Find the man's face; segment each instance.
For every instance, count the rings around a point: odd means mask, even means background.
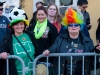
[[[84,4],[78,7],[80,8],[82,12],[85,12],[87,7],[88,7],[88,4]]]
[[[0,16],[2,16],[3,10],[3,6],[0,6]]]

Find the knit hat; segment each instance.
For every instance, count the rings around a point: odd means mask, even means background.
[[[76,23],[80,25],[83,25],[83,20],[84,22],[83,17],[83,16],[79,8],[78,7],[70,6],[70,8],[69,6],[65,12],[65,15],[63,19],[63,24],[67,26],[68,26],[69,23]]]
[[[22,21],[24,21],[27,26],[29,25],[29,21],[27,20],[27,16],[24,10],[23,10],[19,8],[14,8],[9,14],[9,18],[11,22],[10,21],[10,26],[11,26],[15,23]]]

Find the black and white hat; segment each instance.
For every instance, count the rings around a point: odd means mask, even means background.
[[[1,2],[0,0],[0,6],[4,6],[2,5],[6,2]]]

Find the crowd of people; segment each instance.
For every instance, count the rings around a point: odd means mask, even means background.
[[[6,75],[6,60],[9,55],[16,55],[22,58],[25,63],[25,70],[26,70],[25,74],[28,75],[32,75],[32,72],[30,71],[28,66],[29,62],[33,62],[36,57],[41,54],[42,54],[45,56],[49,55],[51,53],[87,53],[91,52],[96,53],[100,53],[100,19],[98,19],[98,26],[96,32],[96,36],[97,44],[95,47],[89,33],[89,31],[92,27],[92,25],[90,21],[90,16],[86,9],[88,6],[88,1],[86,0],[78,0],[77,4],[78,6],[77,7],[73,6],[70,6],[66,9],[65,14],[64,16],[61,15],[58,8],[56,4],[52,3],[50,3],[47,7],[47,8],[44,7],[42,2],[37,2],[36,5],[37,9],[33,14],[33,16],[30,22],[29,21],[27,17],[27,15],[23,9],[15,7],[9,14],[10,18],[8,20],[3,14],[2,16],[3,10],[3,4],[6,2],[0,2],[0,48],[0,57],[4,58],[1,60],[0,61],[0,74],[2,75]],[[9,75],[22,75],[22,66],[19,61],[14,59],[10,59],[9,62]],[[77,57],[73,57],[72,62],[73,60],[72,75],[82,75],[82,58],[79,56],[75,56]],[[60,64],[61,71],[60,73],[64,75],[70,75],[70,61],[70,57],[61,57]],[[52,57],[51,57],[48,64],[50,64],[49,67],[49,75],[58,75],[58,61],[56,58]],[[46,58],[40,58],[37,63],[37,67],[36,71],[37,75],[46,75],[46,69],[42,69],[42,68],[46,68]],[[91,69],[92,69],[91,65],[93,65],[92,61],[95,60],[89,56],[85,56],[84,65],[84,74],[87,75],[91,75]],[[19,12],[19,16],[17,13],[14,12]]]

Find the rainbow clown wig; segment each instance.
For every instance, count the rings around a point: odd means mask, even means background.
[[[65,13],[65,15],[63,19],[63,24],[67,26],[68,26],[69,23],[76,23],[80,25],[83,25],[83,20],[84,22],[83,17],[83,16],[79,8],[71,6],[69,7],[68,7]]]

